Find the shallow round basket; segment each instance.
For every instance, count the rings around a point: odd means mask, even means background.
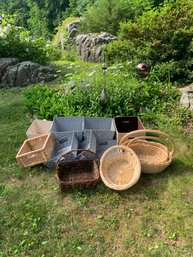
[[[114,146],[106,150],[101,158],[100,165],[100,175],[102,180],[106,186],[112,189],[117,190],[125,190],[131,187],[138,181],[141,174],[141,165],[139,160],[137,156],[133,150],[128,147],[124,146]]]

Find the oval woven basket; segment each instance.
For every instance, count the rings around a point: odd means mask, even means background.
[[[125,190],[129,188],[135,184],[138,180],[141,174],[141,167],[140,162],[137,156],[133,150],[125,146],[113,146],[111,147],[105,151],[101,158],[100,165],[100,170],[99,168],[101,178],[105,185],[110,188],[116,190]]]
[[[165,133],[160,131],[154,130],[137,130],[139,131],[134,131],[127,134],[121,139],[120,144],[128,147],[134,150],[137,155],[138,156],[141,163],[142,171],[144,173],[159,173],[165,170],[168,165],[172,162],[172,158],[174,151],[174,143],[172,139]],[[152,136],[148,136],[144,134],[149,134]],[[144,136],[140,136],[142,135],[142,132]]]

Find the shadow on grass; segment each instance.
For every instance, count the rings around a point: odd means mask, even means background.
[[[74,189],[62,190],[61,193],[61,197],[65,197],[68,194],[80,194],[89,197],[93,197],[96,195],[113,194],[117,194],[120,198],[125,199],[129,198],[132,196],[137,196],[142,198],[143,199],[155,199],[159,198],[160,195],[163,195],[164,191],[167,190],[168,180],[173,178],[172,177],[180,176],[182,178],[191,172],[191,167],[180,160],[178,159],[174,159],[172,163],[166,170],[161,173],[155,174],[144,174],[142,173],[140,178],[138,182],[132,187],[127,190],[123,191],[116,191],[106,187],[101,180],[97,186],[86,189]]]

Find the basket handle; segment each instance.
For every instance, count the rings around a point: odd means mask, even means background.
[[[109,153],[114,150],[121,150],[125,152],[131,152],[131,149],[126,146],[120,145],[115,145],[117,146],[113,146],[107,149],[103,154],[101,158],[100,163],[102,164],[104,160]]]
[[[99,162],[99,156],[94,152],[90,150],[86,149],[75,149],[71,150],[66,153],[61,155],[57,162],[57,165],[61,159],[61,158],[70,153],[75,151],[79,152],[77,151],[86,151],[92,153],[98,160]],[[76,156],[75,159],[76,161]]]
[[[153,133],[158,136],[156,136],[153,138],[159,138],[162,143],[165,144],[161,138],[159,136],[162,136],[168,139],[171,144],[171,151],[169,151],[170,157],[173,155],[175,148],[173,139],[168,135],[167,134],[163,132],[158,130],[143,129],[141,130],[136,130],[126,134],[123,138],[122,137],[119,144],[124,145],[125,145],[125,141],[127,142],[130,140],[128,139],[133,139],[133,137],[135,137],[139,138],[144,136],[141,136],[142,133]],[[168,150],[169,148],[169,144],[167,144]]]
[[[141,137],[136,137],[130,140],[128,140],[126,145],[129,147],[130,147],[130,145],[134,142],[138,140],[145,139],[151,139],[157,141],[165,146],[167,150],[167,159],[169,160],[171,158],[172,154],[171,155],[167,144],[161,140],[160,139],[159,137],[145,136],[139,136]]]

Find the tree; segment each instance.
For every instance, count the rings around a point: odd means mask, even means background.
[[[90,6],[84,16],[84,19],[82,23],[81,30],[84,32],[97,32],[104,31],[109,32],[115,35],[118,33],[119,27],[119,23],[122,21],[134,19],[135,16],[140,14],[148,6],[150,6],[151,2],[152,1],[146,1],[148,0],[142,2],[138,0],[97,0],[94,5]]]

